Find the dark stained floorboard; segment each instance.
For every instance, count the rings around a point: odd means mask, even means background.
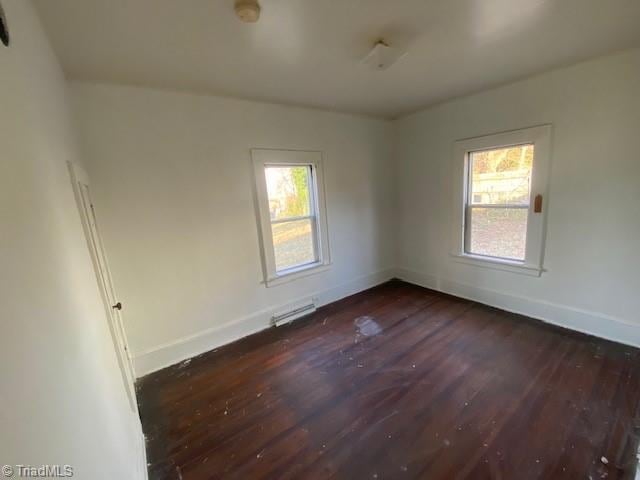
[[[311,316],[284,327],[268,330],[140,379],[138,389],[151,480],[180,479],[357,479],[374,478],[475,479],[632,479],[640,429],[640,350],[555,327],[521,316],[395,280],[321,308]]]

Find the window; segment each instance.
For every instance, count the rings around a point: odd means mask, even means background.
[[[275,261],[276,272],[281,273],[293,268],[316,263],[318,259],[315,230],[317,225],[317,214],[313,199],[312,178],[312,165],[285,166],[273,165],[267,165],[264,170],[266,179]]]
[[[550,125],[459,141],[455,145],[454,172],[453,255],[463,262],[538,276],[542,270],[545,206],[549,161],[550,139]]]
[[[466,207],[465,230],[465,253],[523,261],[525,257],[526,238],[530,193],[530,186],[534,149],[534,145],[527,144],[502,148],[469,152],[467,178],[469,195]]]
[[[329,264],[329,254],[325,212],[321,154],[316,152],[267,150],[252,150],[257,195],[258,213],[262,243],[263,266],[266,284],[270,286],[318,271],[325,270]]]

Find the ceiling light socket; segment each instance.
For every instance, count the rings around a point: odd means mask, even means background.
[[[234,9],[236,13],[240,20],[246,23],[253,23],[257,22],[260,16],[261,8],[257,0],[236,0]]]

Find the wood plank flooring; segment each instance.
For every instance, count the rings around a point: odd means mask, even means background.
[[[640,350],[558,328],[527,318],[394,280],[322,308],[310,316],[285,327],[265,331],[139,380],[138,395],[147,443],[150,479],[455,479],[633,479],[640,428]]]

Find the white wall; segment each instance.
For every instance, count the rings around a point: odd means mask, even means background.
[[[222,98],[140,88],[77,83],[72,87],[87,167],[115,281],[122,300],[128,336],[134,354],[138,376],[267,327],[272,311],[297,299],[316,295],[323,304],[388,279],[392,274],[394,232],[390,229],[393,209],[393,170],[389,161],[392,129],[389,122],[361,117]],[[323,151],[332,266],[329,271],[268,289],[263,284],[253,192],[250,148],[273,148]]]
[[[574,328],[640,346],[640,253],[640,149],[637,144],[640,131],[640,50],[636,49],[569,67],[506,86],[439,105],[395,122],[398,177],[400,242],[397,247],[400,276],[409,280]],[[454,140],[537,125],[553,123],[552,172],[549,197],[546,201],[548,230],[544,265],[547,271],[537,278],[456,263],[448,254],[451,246],[449,223],[452,179],[450,173]]]
[[[70,124],[66,101],[65,81],[30,3],[24,0],[3,0],[12,38],[11,48],[0,47],[0,214],[2,224],[0,233],[0,464],[17,465],[67,464],[75,467],[75,479],[143,479],[139,463],[139,429],[130,410],[121,380],[74,199],[65,161],[76,159],[75,141]]]

